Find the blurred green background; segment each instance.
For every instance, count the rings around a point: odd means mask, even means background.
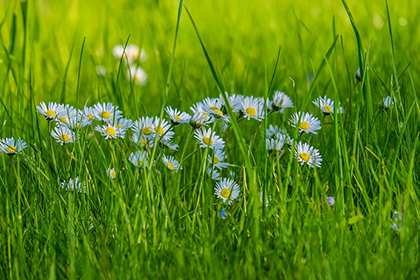
[[[132,107],[132,94],[150,115],[158,113],[162,102],[172,50],[179,1],[111,1],[107,0],[19,1],[0,0],[1,37],[0,62],[0,85],[2,89],[2,99],[12,103],[17,101],[6,97],[12,95],[29,98],[31,84],[35,103],[42,101],[66,102],[81,108],[88,99],[88,106],[98,101],[114,102],[119,61],[112,54],[112,48],[117,44],[124,44],[130,34],[129,43],[140,45],[147,52],[148,60],[140,65],[149,74],[146,86],[130,86],[125,76],[125,70],[121,74],[119,87],[124,100],[120,106],[128,117],[137,117]],[[354,82],[354,75],[358,67],[356,39],[341,1],[322,0],[254,1],[239,0],[221,1],[187,1],[183,4],[190,10],[215,65],[222,75],[225,86],[229,91],[249,95],[262,96],[272,71],[279,45],[282,49],[278,71],[274,83],[274,89],[285,90],[299,103],[299,96],[304,95],[308,87],[308,79],[318,67],[336,34],[340,35],[333,55],[330,60],[342,99],[347,98]],[[207,96],[218,96],[217,89],[189,18],[184,10],[182,19],[168,104],[186,110],[193,103]],[[390,40],[387,22],[385,1],[350,1],[349,5],[362,38],[364,48],[369,52],[369,61],[384,81],[389,84],[393,72]],[[418,43],[419,1],[390,1],[389,5],[396,47],[397,68],[400,75],[409,63],[418,59]],[[318,93],[332,96],[331,74],[325,70],[319,82]],[[75,103],[80,52],[84,36],[86,37],[80,76],[80,105]],[[372,88],[377,102],[387,94],[382,88],[378,78],[371,73]],[[104,78],[97,75],[95,69],[98,64],[107,67],[107,74]],[[418,76],[418,66],[414,62],[410,68],[416,80]],[[22,103],[19,108],[27,106]]]

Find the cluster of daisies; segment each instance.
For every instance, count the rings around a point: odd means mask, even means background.
[[[240,186],[230,178],[221,177],[222,170],[229,166],[225,149],[225,141],[217,133],[215,127],[219,128],[223,132],[228,126],[230,122],[227,106],[222,95],[217,98],[206,98],[190,107],[190,113],[180,111],[169,106],[165,108],[168,119],[145,116],[135,120],[123,117],[123,112],[119,110],[117,106],[111,103],[98,103],[91,107],[77,109],[70,105],[51,102],[47,104],[43,102],[37,107],[37,111],[43,115],[46,120],[55,124],[50,132],[51,136],[62,146],[77,141],[81,135],[80,131],[88,126],[106,139],[129,138],[139,149],[131,153],[128,158],[136,168],[149,167],[151,150],[155,145],[159,145],[160,150],[176,151],[179,145],[173,142],[175,133],[174,129],[181,124],[189,125],[194,132],[194,136],[200,148],[209,149],[207,159],[208,163],[207,173],[215,182],[215,195],[226,203],[231,203],[240,196]],[[234,94],[225,96],[237,121],[244,120],[251,120],[262,121],[266,116],[275,112],[282,112],[286,109],[294,106],[291,98],[281,91],[275,91],[272,100]],[[306,164],[311,167],[321,167],[322,158],[318,150],[308,144],[293,140],[285,129],[270,125],[267,131],[266,147],[269,153],[281,153],[286,143],[301,164]],[[309,113],[297,112],[289,118],[291,126],[299,129],[301,133],[316,133],[321,128],[320,121]],[[334,110],[334,101],[322,96],[313,102],[326,114],[330,114],[334,112],[342,112],[342,108]],[[180,163],[173,155],[169,156],[159,152],[158,159],[171,171],[178,172],[182,167]],[[66,189],[86,190],[86,185],[77,179],[62,183],[62,187]],[[118,176],[116,170],[110,167],[107,171],[110,178],[114,179]]]
[[[135,120],[123,117],[123,112],[115,105],[111,103],[98,103],[91,107],[86,106],[81,110],[67,104],[59,104],[52,102],[47,103],[42,102],[36,109],[49,122],[54,124],[50,134],[60,145],[65,145],[79,140],[82,130],[86,127],[90,127],[107,140],[129,138],[138,149],[130,154],[128,159],[137,168],[149,167],[151,150],[157,144],[159,151],[157,158],[152,164],[156,165],[158,161],[162,162],[166,168],[173,172],[177,172],[182,169],[183,158],[180,163],[174,156],[165,155],[162,151],[178,151],[178,144],[174,143],[175,129],[180,125],[190,125],[199,148],[208,149],[207,162],[207,173],[215,182],[215,195],[226,203],[230,204],[239,197],[241,191],[239,186],[234,180],[221,176],[223,170],[229,167],[225,150],[225,141],[216,132],[217,128],[223,133],[229,125],[230,119],[226,99],[235,117],[238,122],[242,120],[255,120],[260,122],[272,113],[283,112],[288,108],[294,107],[293,100],[282,91],[275,91],[272,99],[266,99],[236,94],[221,96],[214,98],[206,98],[190,107],[190,113],[180,111],[169,106],[165,108],[167,119],[163,118],[145,116]],[[301,141],[303,134],[317,134],[321,127],[321,121],[310,113],[304,112],[295,112],[289,119],[290,126],[297,132],[298,140],[290,136],[285,128],[270,125],[266,132],[266,148],[269,154],[278,156],[287,151],[291,151],[299,163],[311,167],[321,167],[322,157],[319,150]],[[0,140],[0,150],[12,156],[28,146],[22,139],[7,138]],[[343,108],[335,105],[333,100],[325,96],[316,98],[313,103],[326,115],[343,113]],[[61,184],[63,188],[82,192],[86,191],[86,184],[75,178]],[[109,167],[107,173],[112,180],[118,176],[114,168]],[[129,58],[129,46],[122,52]],[[383,102],[388,106],[393,103],[387,98]],[[139,54],[130,59],[137,59],[142,56],[139,50]]]

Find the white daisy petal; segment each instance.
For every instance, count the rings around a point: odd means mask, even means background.
[[[279,91],[275,91],[274,93],[273,100],[273,105],[272,103],[273,109],[274,111],[278,111],[282,112],[287,108],[292,108],[294,105],[290,97],[283,92]]]
[[[322,158],[318,150],[319,149],[315,149],[308,144],[299,142],[296,146],[295,149],[295,157],[297,158],[301,165],[307,164],[308,166],[313,167],[321,167]]]
[[[115,168],[108,168],[107,170],[107,174],[110,178],[114,180],[114,178],[115,180],[117,175],[116,173],[114,169]]]
[[[56,127],[51,131],[51,136],[56,139],[56,141],[62,145],[69,143],[73,143],[75,138],[75,133],[66,126],[61,125]]]
[[[224,178],[217,182],[216,185],[215,190],[215,194],[217,197],[222,199],[224,203],[229,203],[230,205],[233,201],[233,200],[237,199],[240,193],[240,189],[238,184],[236,184],[233,180],[225,178]]]
[[[208,160],[213,166],[213,168],[224,169],[222,168],[227,168],[229,165],[229,163],[225,162],[224,161],[226,157],[224,151],[222,150],[214,150],[214,151],[213,155],[208,155]]]
[[[171,120],[172,125],[178,125],[182,123],[189,123],[191,118],[191,116],[183,111],[182,113],[176,109],[173,109],[169,106],[165,108],[165,110]]]
[[[196,130],[194,134],[195,134],[195,137],[199,142],[201,148],[205,148],[209,147],[210,149],[217,150],[217,149],[222,150],[224,147],[225,142],[217,135],[210,128],[207,130],[203,128],[200,130]]]
[[[54,102],[50,102],[49,101],[48,106],[44,103],[46,102],[41,102],[40,106],[36,106],[36,108],[38,111],[40,113],[44,115],[46,120],[51,121],[51,120],[55,120],[57,116],[61,111],[63,109],[62,105],[58,104]]]
[[[65,190],[68,191],[68,190],[72,191],[76,191],[80,193],[86,193],[86,182],[83,182],[83,183],[79,181],[79,177],[76,177],[74,180],[70,178],[68,182],[64,181],[62,183],[60,186]]]
[[[291,126],[295,127],[299,127],[299,132],[310,133],[317,134],[317,130],[321,130],[321,125],[320,120],[312,116],[312,114],[306,113],[298,112],[294,114],[290,117]]]
[[[252,97],[245,97],[242,103],[242,112],[245,118],[249,120],[251,119],[255,119],[261,122],[264,118],[264,104],[260,99]]]
[[[166,155],[163,155],[162,158],[162,160],[165,165],[169,170],[173,171],[178,172],[179,169],[183,169],[180,166],[178,161],[172,156],[166,157]]]
[[[17,153],[21,153],[27,146],[26,142],[19,138],[15,141],[13,137],[9,138],[3,139],[0,140],[0,151],[5,153],[10,156],[12,156],[16,154]]]
[[[129,159],[133,164],[135,166],[139,168],[147,167],[149,162],[148,163],[147,153],[144,151],[140,151],[140,150],[130,154]]]
[[[326,115],[332,114],[335,111],[337,112],[335,113],[343,113],[343,109],[344,108],[340,107],[337,109],[336,110],[334,108],[334,101],[325,96],[323,97],[319,97],[315,100],[313,102],[317,107],[321,109],[322,112]]]
[[[125,130],[126,129],[115,126],[113,126],[109,124],[105,124],[105,125],[95,127],[95,130],[101,133],[101,135],[105,137],[106,140],[110,139],[123,138],[125,137]]]
[[[118,106],[115,106],[111,103],[98,103],[96,104],[95,104],[93,109],[92,112],[93,113],[96,120],[104,121],[108,123],[111,123],[116,120],[120,118],[122,114],[122,112],[118,110]]]

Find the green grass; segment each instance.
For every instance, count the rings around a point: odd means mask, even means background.
[[[22,138],[29,146],[16,156],[0,155],[0,279],[143,279],[158,278],[319,279],[419,279],[420,170],[419,151],[420,109],[416,90],[420,76],[418,27],[420,2],[353,1],[208,1],[52,1],[0,1],[0,123],[0,138]],[[262,122],[241,120],[227,107],[232,122],[224,134],[217,124],[213,126],[226,143],[229,166],[221,175],[234,179],[241,187],[241,199],[228,206],[214,195],[215,182],[206,173],[208,149],[199,149],[188,124],[174,128],[178,152],[171,152],[155,146],[149,155],[158,161],[147,168],[136,168],[127,158],[139,148],[129,139],[107,140],[93,129],[99,122],[80,131],[80,138],[73,144],[60,145],[49,135],[52,127],[34,108],[42,101],[64,103],[80,108],[102,102],[112,102],[120,107],[124,116],[135,120],[143,116],[167,116],[162,108],[168,105],[190,113],[189,106],[207,97],[218,97],[221,92],[272,98],[274,90],[285,91],[296,106],[280,114],[271,114]],[[286,128],[291,135],[319,149],[323,159],[321,168],[302,167],[286,147],[281,157],[268,156],[265,147],[265,129],[271,124]],[[126,80],[125,64],[112,55],[112,47],[129,42],[145,49],[149,58],[140,64],[148,74],[147,85],[139,86]],[[300,135],[287,121],[295,111],[311,112],[322,121],[322,130],[316,135]],[[325,117],[311,102],[324,94],[340,103],[347,113]],[[87,185],[87,194],[61,189],[61,183],[77,176]],[[182,160],[183,169],[177,173],[169,171],[160,160],[163,153]],[[380,107],[381,102],[388,95],[396,98],[396,104],[387,111]],[[272,198],[267,208],[260,201],[260,191]],[[103,78],[95,73],[98,65],[106,66],[107,73]],[[109,167],[115,167],[117,178],[111,181],[106,172]],[[223,220],[218,213],[222,208],[229,212],[229,218]],[[359,83],[354,77],[359,66],[363,75]],[[335,206],[328,206],[327,199],[330,195],[335,197]],[[403,217],[399,220],[393,219],[395,210]],[[396,221],[401,230],[390,228]]]

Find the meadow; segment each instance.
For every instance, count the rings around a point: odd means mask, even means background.
[[[411,279],[419,279],[420,205],[419,153],[420,109],[417,91],[420,72],[418,28],[420,1],[293,0],[279,1],[269,0],[191,1],[160,0],[136,1],[96,1],[0,0],[0,279]]]

